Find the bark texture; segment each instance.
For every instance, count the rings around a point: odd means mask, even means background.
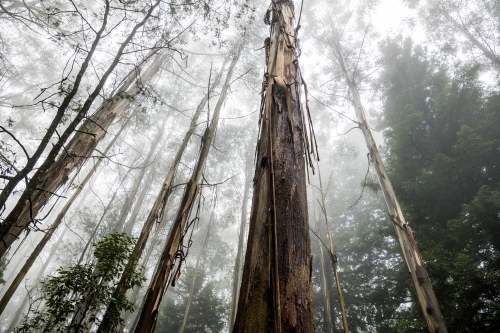
[[[257,155],[252,206],[246,255],[237,314],[233,333],[251,332],[314,332],[314,319],[311,282],[311,258],[306,195],[305,168],[304,118],[300,101],[300,88],[302,81],[298,64],[298,48],[294,23],[294,7],[292,1],[272,2],[266,14],[265,22],[271,24],[271,37],[265,41],[267,72],[264,79],[264,94],[259,138],[257,146]]]

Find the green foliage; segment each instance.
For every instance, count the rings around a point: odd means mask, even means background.
[[[474,65],[459,67],[452,76],[428,59],[424,50],[413,46],[410,40],[399,46],[392,42],[385,44],[386,54],[397,54],[395,60],[388,65],[381,77],[381,85],[386,91],[385,106],[382,125],[386,127],[387,161],[392,181],[413,229],[431,278],[450,332],[496,332],[500,320],[499,305],[500,295],[500,148],[500,92],[486,90],[478,79],[479,67]],[[410,317],[400,323],[399,332],[425,332],[426,328],[420,313],[420,307],[414,303],[410,310]]]
[[[111,234],[94,245],[94,259],[91,263],[83,265],[77,265],[67,268],[59,268],[56,275],[50,277],[42,282],[42,293],[41,297],[44,301],[44,308],[34,311],[25,319],[23,325],[15,332],[86,332],[90,323],[98,323],[97,313],[110,302],[120,273],[124,270],[131,253],[135,240],[124,234]],[[121,310],[134,311],[134,304],[124,298],[117,301],[118,317],[115,323],[120,324],[119,316]],[[141,268],[132,273],[131,286],[140,286],[144,280]],[[68,324],[77,309],[85,312],[85,319],[82,324]]]

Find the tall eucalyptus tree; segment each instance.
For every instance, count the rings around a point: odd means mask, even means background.
[[[235,323],[233,332],[314,332],[314,319],[312,299],[311,266],[312,262],[309,235],[306,193],[305,162],[310,159],[309,150],[314,148],[313,136],[307,141],[308,116],[301,103],[301,87],[303,83],[298,60],[299,53],[297,33],[300,27],[295,25],[294,1],[272,1],[265,15],[265,22],[270,25],[270,37],[265,40],[264,46],[266,50],[266,71],[263,84],[259,137],[257,147],[256,167],[254,181],[254,188],[246,255]]]

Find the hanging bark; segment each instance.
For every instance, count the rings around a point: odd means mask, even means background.
[[[250,187],[252,179],[253,159],[253,153],[251,149],[249,149],[246,157],[245,180],[241,212],[239,234],[238,241],[238,245],[234,269],[233,280],[231,309],[229,321],[229,332],[231,332],[233,327],[237,311],[237,307],[239,296],[240,285],[242,276],[243,266],[243,250],[246,230],[248,207],[248,200],[250,192]]]
[[[365,113],[357,87],[347,68],[339,39],[334,40],[333,47],[351,96],[351,101],[355,109],[359,127],[362,131],[369,151],[370,157],[372,159],[386,203],[390,217],[403,253],[403,257],[407,265],[428,329],[432,333],[447,333],[448,331],[445,323],[429,277],[415,241],[412,230],[406,222],[391,182],[384,166],[383,162],[368,124]]]
[[[186,187],[177,216],[171,228],[162,254],[160,258],[158,269],[153,277],[144,302],[139,321],[135,329],[136,333],[142,333],[153,332],[155,328],[159,307],[169,279],[172,266],[174,262],[179,245],[181,246],[182,234],[187,224],[190,213],[196,199],[199,189],[202,174],[218,123],[220,112],[225,101],[235,66],[239,59],[243,47],[242,43],[233,58],[230,66],[216,106],[210,126],[206,129],[202,139],[202,145],[199,157],[190,179]]]
[[[14,293],[37,258],[63,221],[64,217],[75,201],[79,196],[104,159],[100,158],[95,164],[75,191],[72,196],[62,209],[52,224],[50,229],[46,232],[29,257],[26,261],[22,268],[16,276],[0,301],[0,314],[2,313]],[[114,145],[128,124],[129,120],[127,120],[116,134],[111,142],[107,146],[103,153],[103,154],[107,154]]]
[[[119,217],[118,217],[111,233],[120,233],[124,227],[126,218],[130,211],[132,206],[132,203],[135,197],[139,187],[142,182],[148,166],[150,165],[159,143],[161,142],[165,132],[166,119],[165,117],[158,130],[149,150],[148,154],[145,159],[142,167],[139,172],[128,193],[122,207]],[[76,310],[72,320],[71,325],[75,325],[78,327],[83,324],[83,322],[87,316],[88,312],[87,306],[84,302],[76,306]],[[80,258],[81,261],[85,252],[92,239],[91,237],[87,243],[86,247]],[[95,234],[100,223],[104,217],[107,209],[106,209],[94,231]],[[94,275],[97,275],[99,270],[99,263],[97,263]],[[115,192],[111,201],[113,200],[117,193]],[[90,289],[87,293],[91,293]],[[111,202],[110,203],[107,208],[110,206]]]
[[[237,312],[233,333],[254,332],[301,332],[314,333],[314,320],[311,277],[312,262],[309,236],[305,174],[305,162],[308,157],[307,144],[313,141],[306,140],[306,123],[300,100],[300,87],[303,83],[298,64],[298,47],[297,30],[294,26],[294,7],[292,1],[273,1],[266,13],[265,22],[271,25],[271,37],[265,40],[267,71],[264,78],[259,140],[257,144],[257,155],[252,206],[246,254]]]
[[[58,140],[53,146],[45,160],[33,175],[15,206],[0,226],[0,257],[2,257],[21,232],[32,222],[35,221],[36,213],[46,204],[48,200],[66,181],[69,174],[66,172],[68,168],[72,170],[78,163],[74,162],[80,160],[77,156],[84,152],[82,147],[68,147],[56,162],[56,159],[61,149],[83,119],[96,99],[107,80],[118,64],[126,48],[133,38],[138,30],[146,23],[153,12],[160,3],[160,0],[156,0],[147,11],[142,20],[137,23],[121,45],[115,57],[95,88],[86,100],[76,116],[60,136]],[[86,139],[90,138],[90,145],[83,145],[89,147],[94,144],[97,138],[92,135],[80,131],[74,136],[80,138],[85,135]],[[109,11],[109,3],[106,1],[106,11]],[[52,136],[53,132],[47,139],[47,144]],[[70,159],[68,167],[66,158]],[[57,161],[64,161],[61,165]],[[70,150],[74,148],[78,148],[74,151]],[[90,156],[91,151],[86,157]],[[4,190],[0,196],[4,194]]]
[[[148,264],[153,251],[155,247],[154,245],[160,236],[160,232],[161,234],[166,228],[167,230],[166,216],[164,216],[162,221],[156,229],[153,238],[144,258],[141,264],[143,267],[147,267]],[[128,332],[134,331],[139,319],[140,313],[140,309],[142,309],[143,302],[136,312],[134,320],[132,324],[129,328]],[[130,299],[137,300],[137,296],[141,288],[135,287],[133,294]],[[131,313],[126,311],[124,318],[124,326],[129,318],[128,317]],[[155,271],[158,269],[155,267]]]
[[[149,214],[144,224],[131,256],[131,258],[116,288],[115,294],[125,295],[129,278],[128,273],[133,271],[137,265],[138,261],[144,250],[151,231],[156,222],[161,222],[167,205],[169,197],[172,192],[174,179],[183,154],[192,135],[196,128],[198,119],[209,98],[209,94],[212,93],[215,88],[219,83],[226,64],[228,59],[226,59],[219,73],[212,84],[209,88],[209,93],[203,97],[191,121],[190,126],[178,150],[157,197]],[[112,324],[108,311],[114,311],[115,303],[111,302],[108,307],[98,330],[98,332],[106,332]]]
[[[207,230],[203,244],[198,254],[195,265],[194,269],[187,302],[183,320],[181,328],[179,333],[184,333],[185,328],[188,320],[190,308],[192,304],[196,290],[196,279],[199,265],[202,253],[204,254],[207,246],[209,237],[210,235],[211,227],[214,217],[215,210],[217,199],[217,195],[216,193],[213,202],[212,209],[207,226]]]

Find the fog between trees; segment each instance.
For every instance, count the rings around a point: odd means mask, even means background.
[[[469,1],[452,0],[266,1],[31,1],[0,1],[0,250],[3,279],[0,296],[0,330],[8,332],[328,332],[496,332],[500,326],[500,124],[499,61],[500,4],[491,0]]]

